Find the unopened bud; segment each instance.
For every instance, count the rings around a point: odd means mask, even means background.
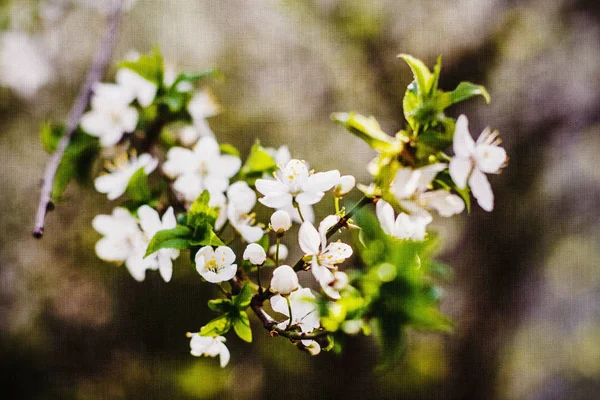
[[[291,228],[292,224],[290,215],[286,211],[278,210],[272,214],[270,221],[271,223],[271,227],[275,232],[280,234],[285,232]]]
[[[339,183],[336,186],[334,190],[334,197],[342,197],[351,191],[354,187],[356,183],[355,178],[351,175],[345,175],[340,177]]]
[[[248,260],[254,265],[261,265],[265,262],[266,258],[266,254],[262,246],[255,243],[250,243],[246,248],[243,254],[243,259]]]
[[[297,289],[299,284],[297,275],[295,271],[290,266],[286,265],[282,265],[274,270],[273,275],[271,282],[271,289],[276,292],[282,295],[287,295]]]

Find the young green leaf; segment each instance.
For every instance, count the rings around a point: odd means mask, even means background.
[[[368,117],[355,113],[345,113],[340,112],[331,114],[331,119],[344,127],[351,133],[357,136],[366,142],[372,148],[380,152],[386,152],[393,153],[401,151],[403,145],[395,138],[388,135],[382,131],[377,121],[372,117]]]
[[[245,283],[238,294],[232,297],[232,303],[238,310],[242,311],[248,308],[250,304],[252,296],[251,286],[247,283]]]
[[[235,156],[239,158],[240,157],[240,153],[238,149],[234,146],[228,143],[224,143],[219,145],[221,152],[221,153]]]
[[[204,190],[194,202],[189,209],[187,216],[187,225],[193,228],[206,225],[214,226],[214,225],[218,216],[218,210],[209,206],[210,194],[207,190]]]
[[[223,335],[229,331],[232,325],[230,314],[225,314],[214,319],[209,322],[200,330],[199,335],[204,336],[212,336]]]
[[[148,182],[148,177],[145,172],[143,166],[132,175],[129,181],[128,185],[126,189],[126,193],[133,201],[141,203],[148,203],[152,198],[152,193],[149,187]]]
[[[155,83],[160,87],[163,81],[164,71],[163,58],[158,48],[154,47],[151,53],[143,54],[135,61],[123,61],[117,66],[120,68],[126,68],[135,72],[139,75],[148,80]]]
[[[181,250],[191,247],[190,241],[192,237],[192,233],[191,229],[185,226],[179,225],[172,229],[158,231],[151,240],[148,246],[144,257],[146,257],[161,249],[166,248],[180,249]]]
[[[258,141],[256,141],[250,150],[250,152],[246,161],[240,170],[240,176],[245,180],[252,184],[257,178],[261,178],[265,174],[269,174],[273,172],[277,169],[277,164],[271,155],[262,147]]]
[[[64,136],[65,130],[63,126],[54,126],[47,122],[44,122],[40,128],[40,140],[43,147],[45,151],[51,154],[55,152],[59,141]]]
[[[213,300],[209,300],[208,303],[209,308],[214,311],[221,313],[227,313],[235,309],[236,308],[232,305],[231,300],[227,299],[215,299]]]
[[[491,98],[484,86],[474,84],[470,82],[462,82],[451,92],[440,93],[438,100],[438,109],[442,110],[452,105],[475,96],[482,96],[489,105]]]
[[[249,317],[245,311],[240,311],[233,321],[233,327],[236,334],[243,340],[249,343],[252,342],[252,333],[250,325]]]
[[[406,54],[399,54],[398,57],[401,58],[408,64],[412,71],[417,85],[417,93],[418,97],[422,99],[427,97],[430,93],[433,82],[435,78],[430,71],[426,65],[420,60],[410,55]]]

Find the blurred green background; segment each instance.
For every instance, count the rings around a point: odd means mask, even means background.
[[[253,320],[255,343],[248,345],[230,334],[231,364],[221,371],[217,360],[191,357],[185,331],[195,331],[212,316],[205,302],[215,294],[183,261],[176,265],[173,279],[168,285],[151,272],[144,283],[136,283],[123,267],[118,269],[95,258],[94,245],[100,236],[90,227],[93,215],[110,212],[114,205],[92,189],[72,185],[56,211],[49,215],[45,237],[39,242],[30,236],[46,156],[38,142],[38,129],[43,120],[63,120],[85,75],[103,28],[102,8],[108,3],[89,0],[0,1],[0,156],[3,164],[0,173],[0,377],[3,392],[20,399],[272,399],[279,398],[308,399],[597,399],[600,388],[600,171],[596,165],[600,148],[600,10],[595,0],[373,0],[262,0],[196,1],[139,0],[124,17],[114,60],[122,59],[130,50],[147,51],[157,43],[170,64],[189,72],[218,67],[227,79],[212,86],[224,112],[209,121],[220,141],[233,143],[245,153],[257,136],[268,147],[288,143],[295,157],[306,159],[315,169],[339,169],[369,183],[365,165],[374,155],[362,142],[328,121],[330,112],[353,110],[376,117],[390,134],[403,127],[401,101],[411,72],[395,55],[408,52],[432,65],[438,53],[444,55],[440,87],[449,90],[464,79],[486,85],[493,99],[490,106],[479,98],[451,110],[451,116],[467,113],[475,136],[487,125],[499,129],[511,161],[502,175],[490,178],[496,195],[496,210],[489,214],[476,207],[472,213],[435,223],[445,241],[440,258],[454,267],[454,280],[446,285],[442,309],[457,322],[454,335],[410,334],[404,361],[391,371],[375,371],[379,350],[370,336],[350,340],[343,355],[325,354],[312,358],[282,340],[274,340]],[[38,50],[35,57],[27,55],[30,48]]]

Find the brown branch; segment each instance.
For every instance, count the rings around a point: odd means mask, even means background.
[[[69,144],[70,140],[78,125],[80,120],[86,109],[90,99],[94,85],[100,81],[109,62],[114,48],[121,20],[122,6],[117,6],[113,12],[107,17],[107,27],[89,71],[76,99],[68,115],[65,130],[65,134],[58,143],[56,150],[45,168],[40,199],[35,220],[35,225],[32,233],[34,237],[41,238],[43,235],[46,214],[54,209],[54,205],[51,198],[55,176],[63,156]]]

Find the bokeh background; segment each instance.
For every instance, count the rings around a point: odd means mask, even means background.
[[[110,2],[86,0],[0,1],[0,205],[0,380],[3,392],[20,399],[293,399],[597,399],[600,392],[600,169],[596,166],[600,151],[600,8],[595,0],[371,0],[227,0],[138,0],[124,17],[114,60],[122,59],[130,50],[147,51],[157,43],[170,64],[189,72],[218,67],[227,79],[211,85],[225,112],[209,120],[220,141],[233,143],[245,153],[256,137],[269,147],[288,143],[295,157],[307,159],[316,169],[338,169],[368,183],[365,165],[374,155],[364,144],[329,121],[330,112],[355,110],[378,118],[388,133],[403,127],[401,101],[411,72],[395,55],[408,52],[432,65],[438,53],[444,55],[440,87],[449,90],[463,79],[486,85],[493,99],[490,105],[477,98],[449,111],[454,117],[467,112],[474,135],[488,125],[499,129],[511,163],[502,174],[491,178],[497,208],[489,214],[479,210],[436,224],[445,241],[439,257],[453,267],[454,279],[445,285],[444,309],[457,325],[453,335],[410,333],[404,360],[390,371],[377,370],[378,348],[370,336],[349,341],[344,355],[323,354],[313,359],[282,340],[274,340],[253,320],[255,343],[248,345],[230,334],[231,364],[220,370],[217,360],[191,357],[185,331],[195,331],[212,317],[205,303],[214,294],[188,265],[178,264],[169,285],[150,272],[144,283],[136,283],[125,270],[97,260],[93,248],[100,236],[90,227],[94,214],[111,212],[113,205],[93,189],[72,185],[56,211],[49,215],[45,237],[38,242],[30,236],[43,168],[48,158],[38,143],[39,125],[46,120],[63,121],[83,79],[104,27],[103,9]]]

